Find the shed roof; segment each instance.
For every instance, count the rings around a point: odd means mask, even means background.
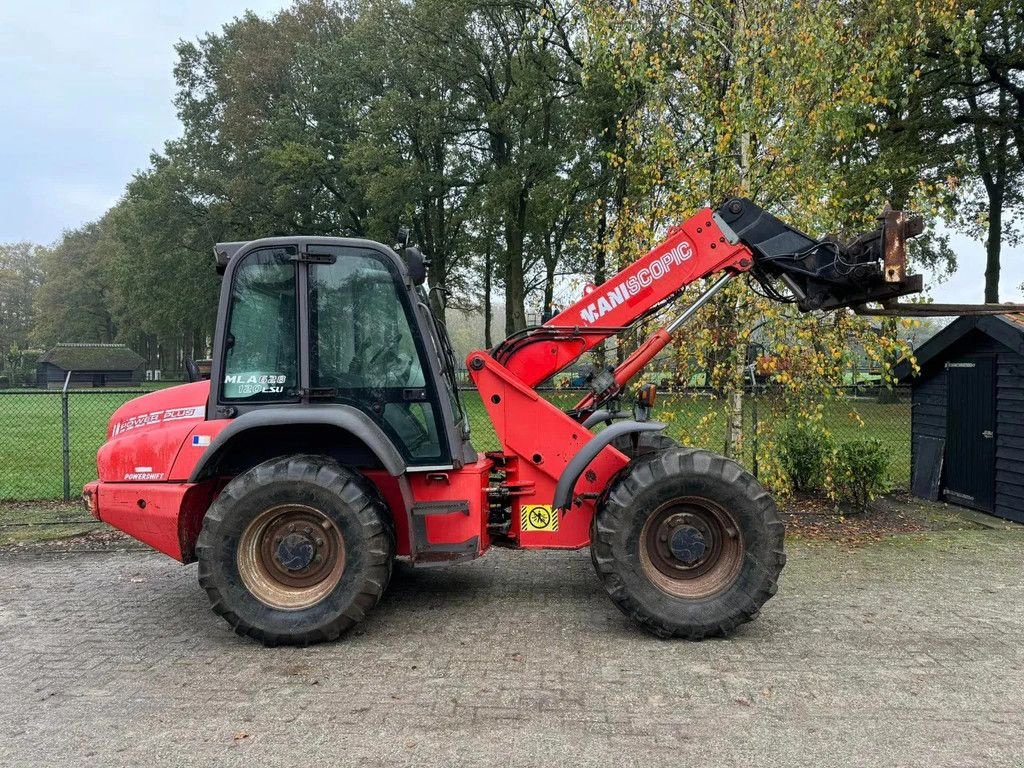
[[[923,368],[930,363],[944,360],[949,354],[952,347],[969,333],[976,330],[996,340],[1020,354],[1024,356],[1024,315],[984,315],[980,316],[962,316],[931,337],[914,351],[919,366]],[[903,361],[893,371],[900,381],[909,381],[913,376],[909,361]]]
[[[1013,315],[1005,315],[999,316],[1024,330],[1024,315],[1015,314]]]
[[[73,343],[60,343],[39,358],[38,363],[50,363],[64,370],[83,371],[120,371],[141,369],[144,364],[144,359],[124,344]]]

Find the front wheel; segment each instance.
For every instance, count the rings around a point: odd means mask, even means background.
[[[678,442],[661,432],[645,431],[621,435],[612,440],[611,445],[624,454],[631,460],[645,456],[655,452],[680,446]]]
[[[610,596],[620,609],[654,634],[695,639],[724,635],[753,617],[777,589],[777,580],[786,560],[783,550],[784,527],[770,494],[736,462],[708,451],[678,447],[652,452],[633,461],[615,478],[600,502],[595,516],[591,547],[593,563]]]
[[[238,632],[268,644],[304,645],[334,639],[361,619],[379,600],[390,578],[394,551],[394,539],[387,510],[371,483],[326,457],[299,455],[270,460],[231,480],[208,511],[197,544],[200,585],[207,591],[214,610]]]

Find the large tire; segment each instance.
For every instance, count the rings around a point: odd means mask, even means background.
[[[213,609],[238,633],[271,645],[306,645],[335,639],[362,619],[378,601],[390,580],[395,544],[389,513],[375,488],[361,476],[324,456],[298,455],[274,459],[257,466],[232,480],[208,510],[197,544],[199,582],[209,596]]]
[[[734,461],[704,450],[677,447],[648,454],[630,463],[614,479],[600,500],[593,524],[591,549],[594,565],[608,593],[621,610],[653,634],[696,639],[725,635],[756,616],[763,604],[777,591],[777,579],[786,561],[783,550],[784,528],[772,498],[759,482]]]
[[[611,445],[632,460],[658,451],[680,446],[678,442],[659,431],[645,431],[630,434],[620,435],[612,440]]]
[[[611,445],[632,460],[649,455],[657,451],[679,447],[678,442],[659,431],[645,431],[617,436],[612,440]],[[591,546],[591,559],[595,569],[599,569],[596,557],[595,548]]]

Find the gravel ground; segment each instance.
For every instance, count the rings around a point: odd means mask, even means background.
[[[780,591],[757,620],[729,639],[693,643],[657,640],[632,627],[602,592],[585,552],[516,553],[496,550],[474,563],[433,571],[399,570],[382,604],[358,630],[337,643],[306,649],[267,649],[236,636],[210,612],[193,570],[148,552],[0,553],[0,765],[473,765],[608,765],[1024,766],[1024,535],[1016,530],[909,535],[854,549],[798,543],[792,547]]]

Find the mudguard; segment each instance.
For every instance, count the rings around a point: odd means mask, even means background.
[[[363,441],[391,476],[401,476],[406,470],[406,463],[393,443],[378,425],[363,412],[353,407],[339,404],[325,405],[269,407],[252,410],[237,417],[226,427],[218,433],[192,470],[189,479],[190,484],[198,482],[204,477],[207,469],[214,466],[219,454],[232,439],[249,430],[260,427],[318,425],[335,426],[353,434]]]
[[[600,431],[582,447],[566,466],[556,485],[553,503],[555,509],[568,509],[572,502],[573,493],[577,480],[594,458],[616,438],[623,435],[638,432],[663,430],[666,424],[658,422],[640,422],[631,420],[617,422]]]

